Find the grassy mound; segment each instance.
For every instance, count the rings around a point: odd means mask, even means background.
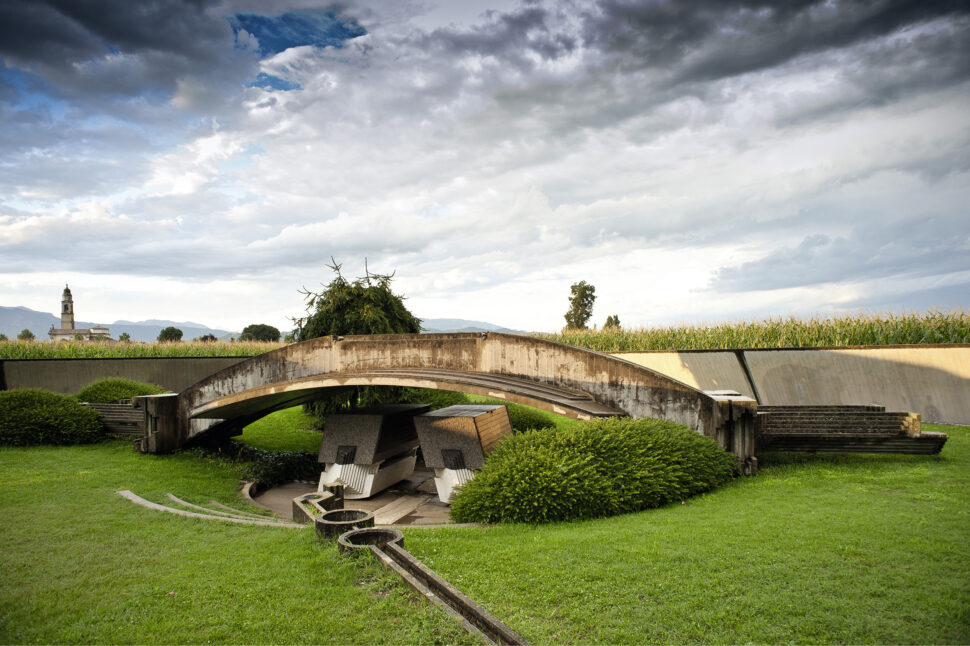
[[[615,515],[664,505],[711,489],[731,478],[736,468],[736,457],[724,451],[713,441],[683,426],[666,421],[610,418],[562,430],[544,429],[517,435],[503,441],[487,459],[481,471],[458,494],[451,507],[451,515],[456,522],[545,522]]]
[[[97,442],[105,438],[103,427],[96,411],[82,405],[72,397],[38,389],[19,389],[0,392],[0,445],[17,446],[39,445],[44,444],[61,445]]]
[[[166,390],[158,385],[140,382],[122,378],[113,377],[98,380],[83,388],[76,396],[79,401],[93,403],[111,403],[121,399],[162,393]]]

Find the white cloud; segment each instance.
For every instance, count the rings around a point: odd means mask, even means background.
[[[872,300],[904,308],[920,284],[958,294],[965,266],[958,261],[927,263],[927,254],[895,252],[904,261],[891,286],[879,258],[896,248],[870,233],[933,220],[919,244],[931,252],[945,235],[955,250],[969,235],[962,205],[969,203],[970,84],[952,55],[967,22],[948,18],[825,45],[801,42],[792,56],[777,47],[777,38],[754,31],[735,61],[720,34],[670,34],[694,47],[690,56],[636,50],[639,40],[620,50],[593,37],[608,15],[581,16],[568,2],[487,17],[443,3],[427,11],[370,1],[347,9],[369,32],[339,48],[292,47],[259,62],[258,70],[301,85],[287,92],[214,83],[218,70],[179,69],[166,109],[201,110],[206,118],[176,119],[155,112],[150,100],[131,114],[132,124],[150,123],[137,164],[124,143],[95,149],[80,135],[73,146],[118,167],[65,161],[65,149],[46,144],[12,159],[20,174],[0,181],[18,201],[0,198],[0,246],[10,265],[25,271],[38,256],[55,255],[57,267],[118,294],[116,318],[136,318],[140,292],[157,290],[168,309],[199,308],[181,317],[224,326],[254,322],[253,310],[275,317],[300,313],[298,287],[329,279],[324,263],[335,260],[397,273],[396,286],[419,316],[477,318],[527,330],[561,327],[570,282],[586,280],[597,286],[596,323],[615,312],[626,325],[731,318],[812,310],[832,311]],[[828,235],[830,253],[857,259],[836,271],[802,271],[783,252],[818,234]],[[238,32],[226,78],[232,80],[259,45],[250,34]],[[24,294],[10,274],[0,282],[4,302]],[[193,280],[192,296],[176,304],[170,288]],[[237,1],[215,11],[259,8]],[[125,289],[107,278],[130,275]],[[730,26],[743,36],[747,27],[741,19]],[[44,181],[44,171],[57,170],[56,181]],[[50,275],[52,292],[65,280]],[[177,318],[158,311],[144,318]],[[780,280],[796,273],[811,280]]]

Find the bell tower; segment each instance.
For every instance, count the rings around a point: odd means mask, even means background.
[[[68,286],[66,284],[62,297],[61,320],[60,329],[73,330],[75,326],[72,294]]]

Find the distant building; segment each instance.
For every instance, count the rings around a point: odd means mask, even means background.
[[[67,284],[62,296],[60,328],[50,327],[49,336],[51,341],[72,341],[76,340],[91,341],[113,341],[109,336],[109,329],[103,326],[81,329],[75,329],[74,306],[72,294]]]

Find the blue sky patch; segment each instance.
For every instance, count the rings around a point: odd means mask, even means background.
[[[366,30],[353,20],[339,17],[333,9],[324,11],[300,11],[271,15],[244,13],[236,13],[229,19],[236,33],[243,30],[256,37],[259,43],[259,52],[262,57],[271,56],[292,47],[311,45],[318,47],[334,46],[340,48],[348,40],[366,34]]]
[[[301,85],[283,78],[261,72],[257,76],[255,81],[250,84],[251,87],[259,87],[267,89],[285,91],[302,89]]]

